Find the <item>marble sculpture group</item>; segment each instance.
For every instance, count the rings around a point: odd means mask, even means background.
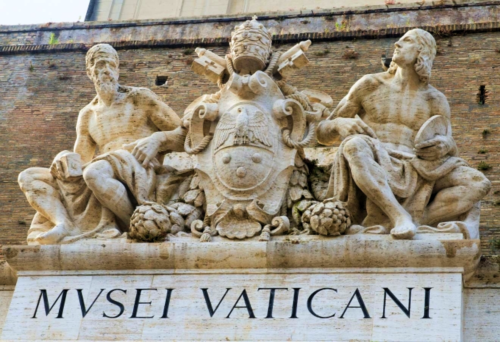
[[[63,151],[56,156],[50,168],[30,168],[19,174],[19,184],[36,213],[28,233],[28,244],[60,244],[114,239],[118,241],[161,242],[173,237],[195,237],[206,243],[217,235],[227,239],[256,239],[267,241],[278,235],[314,235],[391,234],[394,239],[411,239],[418,233],[463,233],[465,238],[479,238],[479,203],[492,186],[486,177],[458,157],[450,121],[450,108],[445,96],[429,84],[437,44],[431,34],[421,29],[412,29],[396,42],[391,65],[386,72],[362,76],[334,109],[330,97],[322,92],[299,89],[288,83],[288,76],[309,63],[306,54],[311,42],[302,42],[283,53],[273,51],[271,35],[255,18],[236,27],[231,36],[230,53],[223,57],[205,49],[196,49],[198,56],[192,66],[193,71],[219,85],[219,92],[202,96],[190,104],[181,117],[149,89],[119,85],[119,56],[109,44],[97,44],[87,52],[86,69],[98,95],[78,113],[77,136],[73,151]],[[332,165],[325,167],[306,159],[304,149],[318,144],[331,145],[341,140]],[[180,171],[163,162],[169,152],[185,152],[196,159],[194,168]]]

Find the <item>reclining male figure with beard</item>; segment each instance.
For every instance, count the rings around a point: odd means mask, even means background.
[[[130,218],[137,204],[153,200],[156,183],[155,166],[161,165],[164,153],[168,150],[182,151],[185,134],[180,126],[180,117],[149,89],[123,86],[118,84],[119,70],[119,59],[117,53],[109,44],[97,44],[89,50],[86,57],[87,74],[94,83],[97,95],[79,114],[77,124],[77,136],[73,152],[63,151],[57,155],[50,169],[36,167],[25,170],[19,176],[19,183],[29,202],[36,211],[28,236],[28,244],[51,244],[74,238],[89,237],[104,231],[119,233],[129,228]],[[97,150],[101,155],[95,156]]]

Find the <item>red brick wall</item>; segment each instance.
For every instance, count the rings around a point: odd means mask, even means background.
[[[28,167],[36,166],[48,167],[56,153],[64,149],[71,149],[75,136],[75,125],[78,111],[94,97],[93,85],[85,74],[84,51],[31,54],[0,55],[0,140],[4,155],[0,159],[0,180],[2,184],[0,195],[0,244],[24,244],[33,211],[26,201],[17,184],[17,174]],[[431,83],[448,97],[451,106],[454,135],[462,155],[474,168],[482,159],[492,166],[492,170],[484,172],[493,183],[493,189],[482,204],[481,228],[483,253],[490,254],[489,241],[493,238],[500,238],[500,207],[493,204],[500,199],[494,192],[500,190],[499,121],[497,117],[500,113],[500,54],[494,50],[500,47],[500,32],[469,34],[450,38],[438,38],[441,54],[436,57]],[[189,102],[203,94],[217,91],[217,87],[191,72],[189,62],[195,56],[184,49],[155,48],[120,50],[121,66],[121,84],[149,87],[159,95],[180,115]],[[381,71],[380,55],[391,52],[395,38],[314,43],[308,54],[311,64],[289,80],[300,89],[309,88],[320,90],[330,94],[336,103],[344,96],[352,84],[363,75]],[[476,98],[480,85],[485,85],[489,95],[485,105],[478,105]],[[168,88],[154,86],[154,78],[158,75],[169,75]],[[358,59],[348,60],[341,58],[347,46],[355,49],[359,54]],[[214,51],[222,55],[227,51],[226,47],[212,47]],[[322,57],[315,54],[326,49],[330,51]],[[488,150],[487,154],[477,154],[480,148]],[[489,129],[490,134],[483,138],[482,131]],[[278,47],[284,50],[292,45]]]

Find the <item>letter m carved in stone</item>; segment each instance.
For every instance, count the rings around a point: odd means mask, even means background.
[[[55,318],[63,318],[63,313],[66,299],[67,293],[70,289],[63,289],[62,291],[51,306],[50,307],[46,289],[42,289],[39,291],[41,291],[34,314],[32,318],[36,318],[37,311],[39,307],[41,299],[43,298],[44,307],[45,308],[46,316],[47,316],[54,307],[61,297],[61,299],[58,314]]]

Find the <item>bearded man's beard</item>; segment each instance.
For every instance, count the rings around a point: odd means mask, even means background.
[[[118,84],[117,80],[111,77],[98,77],[95,81],[95,85],[99,92],[99,93],[104,94],[114,94],[118,88]]]

